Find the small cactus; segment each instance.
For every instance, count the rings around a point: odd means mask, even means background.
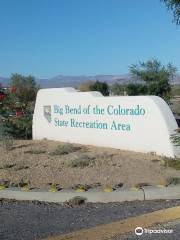
[[[51,182],[49,191],[52,192],[57,192],[58,190],[58,184],[54,184],[52,183]]]
[[[0,190],[2,190],[6,189],[6,186],[5,185],[1,185],[0,183]]]
[[[30,187],[28,183],[26,186],[25,184],[25,186],[21,188],[21,190],[26,192],[30,190]]]
[[[31,189],[30,186],[30,181],[26,180],[28,181],[26,181],[22,178],[19,183],[18,185],[21,189],[23,191],[29,191]]]
[[[107,186],[104,188],[104,192],[113,192],[114,191],[113,187],[109,186]]]
[[[91,187],[88,185],[76,184],[78,185],[74,185],[76,186],[72,188],[75,189],[76,192],[84,192],[89,191],[87,190]]]
[[[0,179],[0,190],[3,190],[9,187],[9,181],[8,180]]]

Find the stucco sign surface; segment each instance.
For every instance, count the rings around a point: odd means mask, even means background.
[[[179,156],[179,149],[174,147],[170,141],[170,137],[178,127],[173,115],[169,107],[161,98],[154,96],[116,96],[103,97],[99,92],[79,92],[72,88],[56,88],[54,89],[43,89],[38,91],[33,119],[33,139],[45,139],[64,141],[62,142],[76,143],[115,148],[140,152],[154,152],[160,155],[164,155],[170,157]]]

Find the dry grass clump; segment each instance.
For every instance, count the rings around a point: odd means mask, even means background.
[[[14,141],[12,137],[8,136],[3,136],[5,137],[0,138],[0,145],[7,151],[11,151],[13,149]]]
[[[3,186],[8,187],[9,185],[9,180],[4,179],[0,179],[0,186]]]
[[[11,164],[7,163],[5,164],[0,166],[0,169],[4,169],[4,170],[13,168],[16,164],[13,164],[9,163]]]
[[[176,185],[180,184],[180,178],[178,177],[171,177],[167,180],[167,184],[170,185],[171,184],[172,185]]]
[[[64,155],[80,150],[80,147],[76,147],[71,144],[61,144],[63,145],[58,145],[54,151],[50,152],[50,155]]]
[[[74,207],[79,206],[85,204],[87,199],[83,197],[79,196],[77,196],[65,202],[65,205],[70,207]]]
[[[28,169],[31,168],[29,166],[25,165],[18,165],[14,167],[14,170],[17,171]]]
[[[135,185],[136,188],[140,188],[144,187],[151,186],[151,184],[146,182],[142,183],[139,183]]]
[[[23,153],[34,154],[42,154],[47,152],[43,150],[38,149],[40,150],[33,149],[31,150],[26,151]]]
[[[69,166],[73,168],[81,168],[90,167],[94,165],[95,163],[95,157],[89,156],[85,154],[84,154],[77,156],[77,154],[74,158],[70,163]]]
[[[178,158],[175,159],[171,158],[165,157],[163,158],[164,164],[164,166],[167,167],[173,168],[177,170],[180,170],[180,159]]]

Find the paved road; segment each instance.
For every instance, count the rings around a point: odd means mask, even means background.
[[[114,221],[123,219],[128,217],[135,216],[161,209],[180,205],[180,200],[162,201],[146,201],[142,202],[138,201],[134,202],[114,203],[100,204],[86,204],[82,206],[74,207],[73,208],[56,204],[49,204],[34,202],[27,202],[21,201],[21,202],[6,200],[0,200],[0,240],[36,240],[47,236],[66,233],[84,228],[87,228]]]

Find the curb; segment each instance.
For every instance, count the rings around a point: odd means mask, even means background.
[[[58,192],[50,192],[37,190],[37,191],[33,190],[25,192],[18,189],[6,189],[0,191],[0,198],[4,199],[27,200],[33,200],[45,202],[60,203],[66,202],[75,197],[80,196],[86,198],[88,203],[89,202],[95,203],[98,202],[106,203],[111,202],[119,202],[130,201],[141,200],[139,201],[146,200],[154,200],[163,199],[167,200],[172,199],[180,199],[180,186],[172,186],[161,188],[145,187],[136,191],[121,189],[123,190],[118,190],[111,192],[105,192],[94,189],[84,192],[78,192],[71,190],[62,190]]]

